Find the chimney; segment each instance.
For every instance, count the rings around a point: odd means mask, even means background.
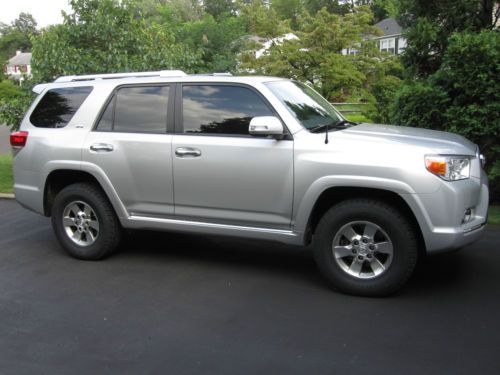
[[[21,55],[21,50],[16,50],[16,55],[17,57],[20,53]]]

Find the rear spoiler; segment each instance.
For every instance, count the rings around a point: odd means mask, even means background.
[[[44,83],[46,84],[41,84],[35,85],[32,89],[33,92],[37,94],[41,94],[49,85],[52,85],[49,83]]]

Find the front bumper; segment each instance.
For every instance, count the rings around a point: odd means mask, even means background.
[[[471,178],[466,180],[449,183],[445,181],[437,192],[430,194],[412,194],[411,198],[407,200],[413,210],[420,225],[427,253],[436,253],[453,251],[470,244],[479,239],[486,225],[489,200],[489,194],[487,176],[482,170],[481,178]],[[464,214],[467,209],[471,209],[472,213],[470,220],[464,223]],[[408,200],[414,200],[411,204]]]

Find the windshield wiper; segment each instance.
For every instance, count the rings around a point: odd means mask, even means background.
[[[311,133],[318,133],[331,129],[343,129],[347,128],[351,126],[357,125],[357,123],[351,121],[345,120],[341,120],[340,122],[336,123],[325,124],[316,126],[308,129]]]
[[[345,128],[353,126],[359,124],[356,122],[351,121],[344,119],[343,120],[336,124],[336,126],[343,126]],[[347,125],[349,126],[346,126]]]
[[[352,126],[357,125],[357,123],[344,119],[339,122],[335,123],[320,125],[319,125],[308,130],[312,133],[318,133],[324,131],[325,131],[325,144],[328,144],[329,140],[328,139],[328,134],[330,130],[331,129],[335,129],[340,130],[345,129]]]

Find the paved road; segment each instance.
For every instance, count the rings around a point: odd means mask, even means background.
[[[55,241],[47,219],[24,210],[13,201],[0,200],[0,370],[1,374],[56,373],[87,374],[91,373],[230,374],[500,374],[500,232],[488,230],[480,242],[457,253],[427,259],[407,286],[399,295],[383,299],[356,298],[330,291],[320,278],[308,253],[273,244],[240,240],[148,233],[134,235],[119,253],[106,261],[84,262],[66,257]]]
[[[7,126],[0,124],[0,155],[3,155],[8,153],[11,152],[10,141],[9,137],[10,133],[10,129]]]

